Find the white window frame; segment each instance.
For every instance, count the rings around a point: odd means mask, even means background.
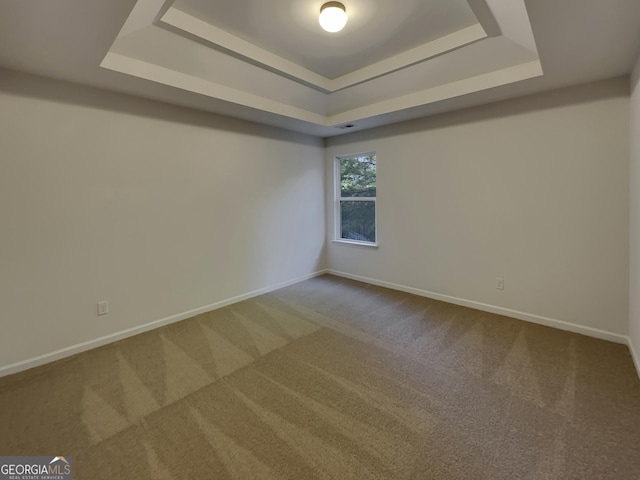
[[[375,151],[345,155],[334,156],[334,236],[333,243],[368,248],[377,249],[379,245],[378,214],[377,201],[377,179],[378,157]],[[376,156],[376,197],[341,197],[341,184],[340,163],[341,159],[359,157],[365,157],[368,156]],[[376,242],[366,242],[341,238],[341,214],[340,201],[374,201],[375,231]]]

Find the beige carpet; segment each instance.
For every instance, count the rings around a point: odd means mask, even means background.
[[[504,479],[640,479],[640,385],[627,347],[335,277],[324,276],[52,364],[0,380],[0,455],[67,455],[73,457],[75,479]]]

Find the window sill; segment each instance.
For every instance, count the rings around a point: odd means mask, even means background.
[[[354,241],[342,240],[332,240],[333,244],[351,247],[355,247],[371,249],[378,250],[378,243],[367,243]]]

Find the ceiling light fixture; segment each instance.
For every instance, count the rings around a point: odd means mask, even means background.
[[[337,32],[343,29],[347,22],[347,16],[345,6],[339,2],[332,1],[323,4],[320,10],[319,23],[324,30],[332,33]]]

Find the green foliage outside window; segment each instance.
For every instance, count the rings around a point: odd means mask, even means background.
[[[376,242],[376,215],[375,211],[376,205],[375,199],[376,195],[376,158],[374,154],[369,156],[340,158],[340,225],[341,229],[340,237],[344,239],[374,243]],[[349,200],[357,197],[362,200]],[[373,200],[363,200],[369,198]]]
[[[370,156],[347,158],[340,158],[340,169],[341,197],[376,197],[376,158],[374,154]]]

